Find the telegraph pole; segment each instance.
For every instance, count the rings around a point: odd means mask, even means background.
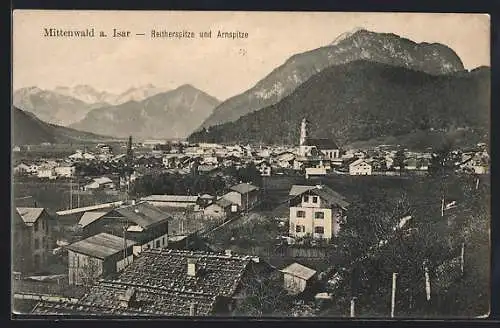
[[[355,307],[356,297],[352,297],[350,307],[350,316],[351,318],[355,317]]]
[[[396,291],[397,285],[396,287],[397,279],[397,275],[399,274],[394,272],[392,276],[392,286],[391,305],[391,318],[394,318],[395,312],[395,307]]]

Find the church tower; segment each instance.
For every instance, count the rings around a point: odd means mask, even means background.
[[[307,138],[307,122],[305,118],[304,117],[301,123],[300,134],[300,141],[299,145],[302,146],[304,146]]]

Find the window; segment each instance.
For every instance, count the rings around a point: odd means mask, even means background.
[[[165,238],[164,236],[162,239],[162,244],[165,245],[166,245]]]
[[[36,238],[35,237],[34,244],[34,248],[37,249],[39,248],[39,240]]]
[[[37,232],[38,230],[38,222],[37,220],[34,224],[34,231]]]
[[[299,225],[297,225],[296,228],[296,232],[300,233],[301,232],[305,232],[305,226]]]
[[[324,234],[324,227],[318,226],[319,227],[315,227],[315,233],[322,234]]]
[[[156,243],[156,248],[160,248],[161,247],[160,242],[160,240],[157,240]]]
[[[309,202],[309,196],[305,195],[303,198],[304,200],[302,201],[306,202]]]
[[[297,213],[297,217],[300,218],[304,218],[305,216],[305,211],[302,210],[298,210]]]
[[[318,197],[317,196],[313,196],[313,203],[317,203],[318,201]]]
[[[324,219],[324,212],[315,212],[315,219]]]

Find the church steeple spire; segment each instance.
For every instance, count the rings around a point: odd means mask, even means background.
[[[307,137],[307,121],[304,117],[301,123],[300,134],[300,141],[299,145],[302,146],[305,144]]]

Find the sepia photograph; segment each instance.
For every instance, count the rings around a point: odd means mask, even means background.
[[[17,318],[135,318],[227,318],[476,319],[489,317],[491,292],[490,229],[490,99],[491,95],[490,16],[485,14],[434,13],[179,11],[14,10],[12,13],[11,192],[11,314]]]

